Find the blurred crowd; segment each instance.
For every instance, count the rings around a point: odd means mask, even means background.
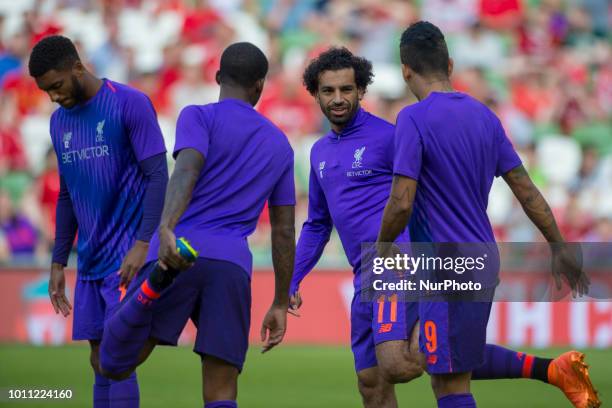
[[[343,45],[372,61],[376,75],[363,103],[366,109],[394,123],[398,110],[416,100],[407,90],[401,78],[398,51],[399,35],[410,23],[423,18],[442,28],[455,62],[454,87],[483,101],[500,116],[505,128],[535,181],[548,199],[567,240],[612,241],[612,54],[610,26],[612,7],[607,0],[197,0],[0,0],[0,264],[47,264],[52,246],[55,221],[55,203],[59,188],[56,159],[49,143],[49,117],[55,107],[27,74],[27,61],[31,47],[43,36],[60,33],[73,38],[86,65],[97,75],[135,86],[149,95],[156,109],[169,151],[173,148],[175,119],[182,106],[216,101],[219,92],[214,77],[222,50],[234,41],[251,41],[263,49],[272,64],[258,109],[286,132],[296,152],[297,214],[298,232],[307,212],[308,161],[310,146],[329,129],[317,105],[301,84],[301,74],[308,61],[330,45]],[[496,181],[490,197],[489,212],[498,240],[527,242],[541,240],[502,182]],[[251,241],[257,265],[268,265],[269,225],[266,211]],[[332,238],[322,262],[329,266],[346,265],[338,238]]]

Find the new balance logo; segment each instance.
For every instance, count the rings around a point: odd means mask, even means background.
[[[65,132],[63,135],[63,139],[62,137],[64,148],[66,149],[70,148],[70,142],[72,138],[72,132]]]
[[[388,323],[386,324],[381,324],[379,329],[378,332],[379,334],[383,333],[387,333],[391,331],[392,329],[393,324],[392,323]]]

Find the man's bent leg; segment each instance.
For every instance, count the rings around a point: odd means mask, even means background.
[[[398,406],[394,388],[394,385],[388,382],[381,376],[378,367],[371,367],[357,372],[358,383],[358,387],[363,403],[364,408],[395,408]]]
[[[351,349],[353,353],[358,382],[358,389],[363,401],[364,407],[368,408],[381,407],[397,407],[397,402],[394,390],[394,386],[383,378],[377,365],[375,338],[373,331],[373,304],[370,302],[362,302],[357,292],[353,298],[351,305]]]
[[[100,367],[103,374],[114,379],[126,379],[134,369],[146,359],[157,343],[158,338],[162,344],[175,344],[193,309],[201,284],[198,280],[197,266],[198,262],[190,269],[181,273],[172,285],[160,293],[150,286],[150,272],[154,269],[156,264],[152,262],[144,267],[130,286],[130,290],[119,308],[107,319],[100,348]]]
[[[153,312],[153,302],[161,296],[149,286],[147,277],[156,263],[150,262],[139,274],[138,282],[133,282],[132,289],[115,312],[105,322],[103,337],[100,347],[101,354],[100,359],[100,366],[102,374],[117,379],[123,378],[137,366],[141,352],[149,339]]]
[[[139,389],[136,374],[133,370],[122,374],[114,379],[107,378],[100,372],[99,353],[100,341],[90,341],[91,348],[90,361],[95,373],[94,394],[94,408],[139,408]]]
[[[109,394],[110,404],[110,408],[137,408],[139,405],[139,387],[135,370],[136,366],[131,369],[123,373],[117,374],[114,378],[109,380],[110,384]],[[148,357],[157,343],[157,340],[153,339],[149,339],[141,351],[137,364],[138,365],[142,364]]]
[[[101,364],[99,364],[99,368],[101,375],[111,380],[111,385],[118,382],[132,378],[135,378],[135,371],[137,367],[146,361],[158,343],[158,339],[150,338],[144,344],[142,348],[138,353],[138,356],[135,360],[134,365],[128,368],[123,371],[113,372],[106,371],[103,369]]]
[[[541,358],[512,350],[492,344],[485,345],[484,363],[473,371],[472,376],[473,380],[486,379],[519,378],[529,378],[538,379],[548,383],[547,371],[552,359]]]
[[[372,331],[374,339],[377,361],[380,374],[388,382],[394,384],[407,382],[422,375],[425,365],[425,357],[419,350],[418,304],[413,302],[377,302],[374,307],[372,318]]]
[[[568,351],[553,359],[543,358],[511,350],[497,345],[487,344],[485,348],[485,362],[474,370],[472,374],[472,379],[487,379],[520,378],[536,379],[555,386],[561,390],[574,407],[596,407],[601,404],[597,392],[593,386],[589,376],[588,367],[584,361],[584,354],[577,351]]]
[[[109,397],[109,408],[135,408],[139,407],[140,398],[139,387],[134,366],[122,373],[118,373],[109,379],[108,395]],[[110,318],[116,314],[121,305],[122,296],[125,294],[125,290],[121,290],[120,285],[120,276],[116,274],[110,274],[104,279],[100,289],[100,293],[104,299],[105,308],[104,323],[105,328]],[[102,354],[102,345],[100,342],[100,359],[103,359]],[[102,370],[99,366],[99,373],[104,374]],[[101,338],[104,339],[104,331]],[[98,360],[98,366],[102,365]],[[137,364],[141,363],[137,359]],[[154,347],[153,343],[150,348]],[[147,355],[151,352],[148,350]]]
[[[424,355],[420,353],[413,354],[410,352],[409,343],[406,339],[386,342],[376,345],[376,355],[379,365],[380,375],[388,382],[392,384],[405,383],[422,375],[424,367]]]

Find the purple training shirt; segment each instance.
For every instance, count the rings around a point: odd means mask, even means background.
[[[197,150],[205,157],[205,164],[194,188],[191,201],[175,228],[176,237],[185,236],[202,257],[232,262],[240,266],[250,275],[252,268],[252,256],[248,246],[247,238],[255,229],[258,219],[266,201],[272,206],[295,205],[295,192],[293,162],[293,151],[285,135],[274,125],[246,102],[234,99],[227,99],[207,105],[191,105],[183,109],[178,119],[174,155],[175,159],[181,150],[189,148]],[[156,233],[151,242],[148,261],[157,259],[160,239]]]
[[[165,152],[164,142],[154,109],[148,97],[136,89],[105,79],[97,94],[88,101],[70,109],[58,108],[51,117],[50,128],[53,145],[58,157],[60,175],[66,186],[78,225],[78,279],[91,280],[99,279],[119,270],[123,258],[134,243],[143,217],[143,203],[148,179],[138,163]]]
[[[467,95],[457,92],[447,93],[433,92],[424,100],[404,108],[398,115],[395,137],[394,173],[418,180],[414,209],[410,222],[411,239],[416,242],[496,242],[487,214],[488,197],[494,177],[502,175],[520,165],[521,161],[509,141],[498,118],[482,103]]]
[[[309,186],[309,199],[308,218],[301,231],[296,251],[295,270],[291,286],[291,293],[295,292],[303,278],[312,270],[320,258],[333,226],[336,227],[348,260],[355,274],[354,284],[357,291],[360,286],[361,244],[367,242],[372,243],[376,241],[383,213],[391,189],[393,166],[393,146],[394,126],[360,108],[349,124],[339,133],[331,131],[316,142],[311,151],[310,161],[311,167]],[[406,231],[396,240],[400,242],[409,242],[409,237]]]

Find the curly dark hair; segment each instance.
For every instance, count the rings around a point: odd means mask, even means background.
[[[448,75],[449,55],[444,35],[437,26],[429,22],[424,21],[420,21],[411,25],[403,32],[400,42],[400,56],[402,64],[409,66],[413,70],[420,75],[441,74]]]
[[[71,40],[66,37],[58,35],[52,35],[44,38],[37,43],[32,50],[30,57],[28,66],[30,75],[35,78],[39,77],[51,70],[62,70],[68,68],[76,61],[80,60],[77,50]]]
[[[346,47],[331,47],[309,63],[303,74],[303,84],[311,95],[315,95],[318,89],[320,74],[325,71],[335,71],[348,68],[353,68],[355,75],[355,80],[357,87],[365,92],[368,85],[372,83],[373,74],[371,62],[364,58],[353,55]]]

